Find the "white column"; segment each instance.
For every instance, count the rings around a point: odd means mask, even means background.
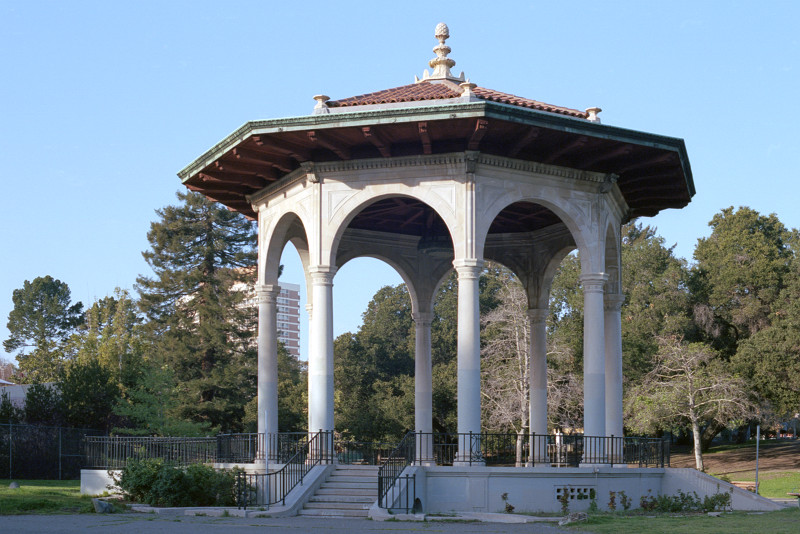
[[[257,402],[258,406],[257,421],[258,433],[266,436],[265,444],[259,444],[260,448],[266,445],[266,449],[258,452],[270,456],[273,452],[271,445],[271,439],[278,431],[278,392],[277,337],[277,297],[280,292],[280,287],[275,285],[258,285],[256,289],[258,308],[258,332],[257,345],[258,355]]]
[[[458,433],[463,434],[481,434],[480,337],[479,280],[483,262],[478,259],[453,261],[458,276],[457,345],[457,403]],[[474,455],[480,452],[480,445],[476,438],[471,442],[468,437],[460,439],[458,457],[460,462],[469,461],[470,451]]]
[[[431,348],[431,331],[432,313],[415,312],[412,316],[415,323],[415,429],[422,434],[417,436],[417,463],[427,463],[433,460],[432,439],[432,371]]]
[[[621,323],[621,307],[625,299],[624,295],[620,294],[605,295],[604,306],[605,354],[605,397],[606,401],[605,410],[605,432],[607,436],[623,437],[623,392],[622,385],[623,379],[622,364]],[[614,444],[613,452],[615,457],[621,456],[621,442]]]
[[[608,276],[604,273],[581,274],[580,279],[583,286],[584,296],[584,436],[605,436],[605,352],[604,319],[604,285]]]
[[[530,339],[529,352],[530,356],[529,391],[529,411],[530,433],[534,435],[532,442],[530,462],[538,463],[546,459],[547,431],[547,359],[546,320],[548,309],[527,309],[530,328]]]
[[[336,269],[328,266],[318,266],[308,269],[312,282],[313,319],[310,325],[308,370],[309,405],[309,432],[330,431],[334,430],[334,384],[333,361],[333,329],[332,282]]]

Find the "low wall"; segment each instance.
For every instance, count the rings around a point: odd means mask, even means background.
[[[557,498],[564,492],[568,494],[570,512],[588,510],[593,493],[600,509],[607,509],[610,491],[624,491],[631,502],[638,506],[640,497],[646,494],[648,489],[658,494],[664,469],[656,468],[561,468],[539,467],[523,468],[473,467],[426,467],[424,477],[418,477],[417,490],[425,513],[468,512],[480,512],[499,513],[504,512],[507,503],[513,506],[515,512],[539,512],[552,513],[561,511],[561,503]],[[621,508],[618,496],[617,505]]]
[[[680,491],[697,493],[700,498],[722,492],[731,492],[733,509],[761,511],[781,509],[778,504],[692,469],[654,468],[559,468],[543,467],[521,468],[473,467],[416,467],[416,493],[421,502],[423,513],[474,512],[503,513],[507,504],[514,506],[514,512],[557,513],[562,510],[559,498],[565,491],[568,495],[570,512],[588,510],[593,494],[600,510],[608,510],[611,491],[616,492],[616,509],[623,509],[619,493],[624,492],[631,504],[631,508],[638,508],[642,496],[663,494],[673,495]]]
[[[119,470],[113,471],[89,469],[81,469],[81,478],[80,493],[88,495],[99,495],[105,493],[116,493],[108,487],[113,485],[112,474],[119,475]]]

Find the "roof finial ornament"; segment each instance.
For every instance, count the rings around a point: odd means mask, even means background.
[[[444,43],[450,36],[448,26],[444,23],[438,23],[435,29],[435,38],[440,42],[433,50],[437,56],[429,61],[429,66],[434,70],[430,75],[427,70],[423,71],[423,76],[422,80],[415,76],[415,82],[438,80],[447,80],[455,82],[464,82],[465,78],[463,71],[459,77],[454,76],[449,69],[457,63],[447,56],[451,52],[451,48]]]

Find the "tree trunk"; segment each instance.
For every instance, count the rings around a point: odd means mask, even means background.
[[[516,467],[523,466],[523,439],[525,435],[525,428],[520,429],[522,430],[517,431],[516,440]]]
[[[701,435],[698,421],[696,418],[692,418],[692,427],[694,447],[694,452],[696,463],[696,467],[698,471],[704,472],[704,468],[702,456],[701,443]]]

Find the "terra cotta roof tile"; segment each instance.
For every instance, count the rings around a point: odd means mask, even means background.
[[[461,92],[454,90],[448,85],[423,81],[417,83],[327,102],[328,107],[344,107],[406,102],[457,98],[461,97]],[[482,87],[475,87],[471,90],[475,96],[481,99],[565,115],[581,118],[587,118],[587,113],[582,111],[553,105]]]

